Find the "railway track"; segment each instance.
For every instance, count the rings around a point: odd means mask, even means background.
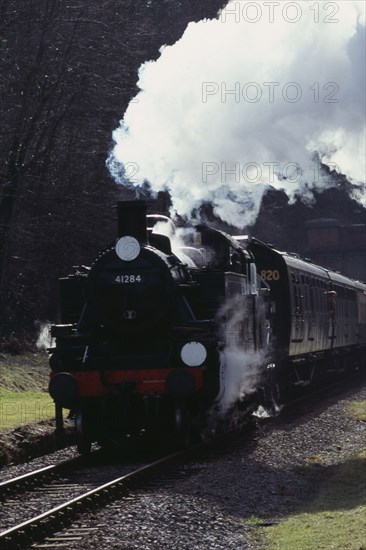
[[[0,482],[0,502],[7,498],[10,494],[19,493],[32,487],[33,485],[46,479],[50,479],[54,476],[70,469],[76,468],[86,462],[80,456],[75,458],[63,461],[57,464],[53,464],[37,469],[16,477]]]
[[[171,464],[170,478],[179,479],[179,474],[174,466],[180,463],[188,464],[190,457],[204,454],[201,445],[197,445],[187,451],[174,453],[148,463],[140,464],[118,464],[113,467],[104,468],[102,452],[94,452],[90,461],[79,457],[29,473],[11,480],[0,483],[0,501],[2,505],[2,511],[0,523],[0,549],[27,548],[64,548],[74,541],[79,541],[103,526],[80,523],[79,516],[83,513],[110,503],[115,499],[128,499],[132,486],[140,487],[149,482],[160,484],[162,477],[161,470]],[[342,393],[343,385],[336,383],[323,389],[299,398],[288,404],[281,415],[272,418],[275,424],[280,424],[300,418],[306,409],[312,408],[312,400],[319,401],[324,394],[337,396]],[[228,441],[228,434],[223,434],[216,441],[224,440],[229,445],[217,445],[214,454],[229,453],[231,447],[244,444],[242,439],[238,444]],[[102,461],[93,460],[99,453]],[[352,382],[357,384],[358,376]],[[14,519],[17,515],[16,525]]]
[[[88,510],[102,506],[116,498],[124,495],[128,498],[127,488],[156,473],[186,456],[187,450],[168,455],[141,466],[121,465],[106,469],[99,465],[97,473],[94,466],[91,470],[84,459],[73,459],[59,465],[50,466],[0,484],[0,499],[2,503],[0,546],[0,550],[25,549],[36,543],[39,548],[67,546],[67,541],[78,539],[99,526],[85,528],[81,527],[73,528],[72,525],[80,514]],[[52,533],[67,528],[67,534],[52,539]],[[117,469],[121,475],[116,476]]]

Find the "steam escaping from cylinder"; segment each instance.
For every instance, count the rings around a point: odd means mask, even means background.
[[[233,404],[248,397],[258,389],[258,385],[262,377],[265,364],[265,354],[260,352],[246,351],[238,347],[226,347],[222,355],[222,367],[225,371],[225,385],[222,396],[219,402],[221,413],[226,413]]]
[[[118,183],[139,189],[148,182],[153,192],[169,189],[175,213],[189,217],[205,202],[212,203],[216,216],[240,228],[255,222],[264,192],[270,187],[284,189],[291,200],[298,196],[308,202],[313,201],[313,189],[322,190],[339,184],[339,174],[347,177],[354,197],[365,205],[365,112],[364,99],[365,69],[365,5],[363,1],[331,2],[273,2],[232,0],[216,19],[189,24],[182,38],[172,46],[162,47],[159,59],[142,65],[139,71],[139,94],[131,102],[118,129],[113,132],[114,146],[107,163],[111,173]]]
[[[221,388],[217,401],[221,414],[226,413],[234,403],[239,402],[257,391],[263,376],[266,367],[270,344],[269,335],[269,326],[265,321],[264,306],[253,306],[253,296],[248,294],[248,284],[244,295],[235,295],[227,299],[219,311],[216,319],[220,327],[224,345],[221,355],[220,376]],[[253,318],[255,314],[255,323]]]

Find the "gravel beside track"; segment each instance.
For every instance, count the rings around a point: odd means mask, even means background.
[[[241,549],[264,548],[255,539],[255,530],[250,524],[251,516],[260,517],[263,523],[256,528],[280,521],[316,497],[323,483],[334,473],[336,465],[346,460],[350,454],[365,448],[366,424],[353,419],[348,412],[349,402],[366,400],[366,389],[364,385],[325,398],[300,404],[277,418],[261,424],[251,437],[242,436],[225,451],[211,448],[204,457],[182,467],[179,480],[173,478],[157,482],[143,490],[131,491],[130,496],[107,506],[102,510],[85,515],[73,527],[100,527],[76,541],[68,540],[67,549],[93,549],[148,550],[165,549],[190,550]],[[60,536],[68,535],[66,530]]]
[[[9,468],[13,465],[24,464],[24,472],[29,471],[27,464],[39,457],[42,463],[44,455],[54,452],[56,457],[58,452],[75,444],[74,422],[70,420],[65,420],[65,430],[63,434],[55,434],[55,420],[43,420],[43,421],[24,424],[12,430],[6,431],[0,431],[0,481],[4,481],[4,476],[8,475]]]
[[[2,482],[17,476],[23,475],[36,469],[40,468],[66,460],[79,456],[75,446],[71,446],[36,458],[24,463],[7,466],[0,469],[0,482]]]

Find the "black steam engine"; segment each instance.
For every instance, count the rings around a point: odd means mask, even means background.
[[[57,428],[62,429],[62,408],[70,409],[75,417],[79,452],[89,452],[93,440],[104,446],[131,436],[174,438],[178,445],[186,445],[193,433],[207,439],[218,431],[230,429],[259,404],[286,399],[296,387],[302,387],[329,376],[332,372],[361,366],[366,340],[366,289],[364,285],[287,254],[281,253],[254,239],[235,237],[205,226],[197,226],[172,250],[172,242],[176,241],[170,219],[158,216],[146,216],[146,204],[140,200],[118,203],[118,239],[102,253],[89,268],[79,268],[76,273],[60,280],[61,296],[61,323],[51,327],[55,345],[50,351],[51,378],[49,391],[55,402]]]

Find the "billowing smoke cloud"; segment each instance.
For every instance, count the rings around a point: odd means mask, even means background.
[[[119,128],[113,134],[115,145],[108,162],[109,169],[118,182],[138,188],[147,179],[153,191],[170,189],[174,211],[187,216],[205,201],[212,202],[216,215],[238,227],[253,223],[258,213],[262,197],[269,185],[285,190],[290,198],[300,193],[304,200],[312,200],[312,189],[323,189],[335,185],[337,173],[346,175],[359,201],[365,203],[365,117],[364,96],[365,74],[365,4],[361,1],[326,2],[320,1],[273,2],[232,0],[217,19],[190,24],[183,36],[175,45],[163,48],[157,61],[145,63],[140,69],[138,84],[141,91],[129,106]],[[327,175],[323,172],[319,161],[330,168]]]

